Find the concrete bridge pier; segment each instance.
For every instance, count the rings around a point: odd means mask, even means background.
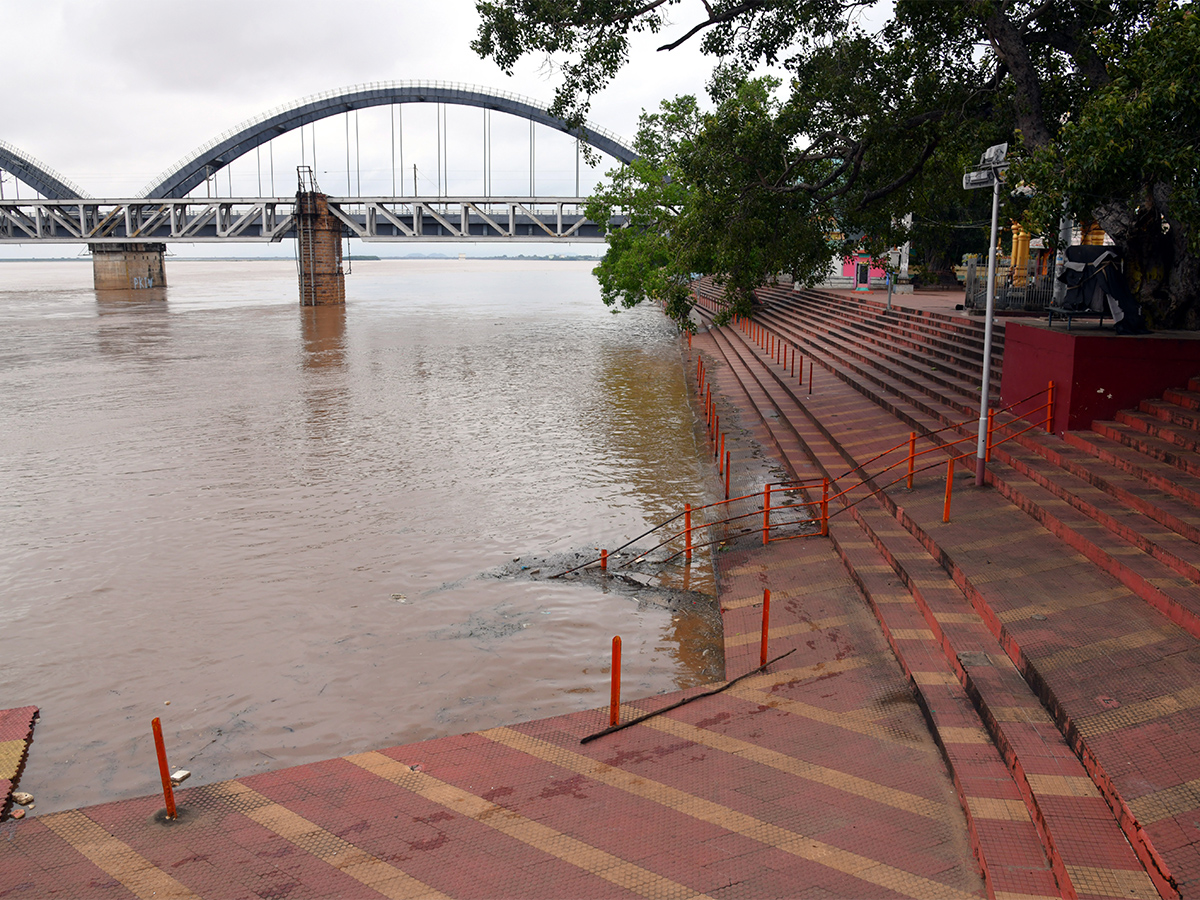
[[[298,268],[300,305],[308,306],[345,305],[345,278],[342,266],[342,226],[340,221],[330,213],[326,195],[315,191],[301,191],[297,193],[296,212],[296,230],[298,249]]]
[[[94,285],[95,290],[139,290],[166,287],[164,262],[165,243],[115,243],[111,244],[89,244],[89,249],[92,254]]]

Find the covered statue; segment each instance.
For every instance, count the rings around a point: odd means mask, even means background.
[[[1120,256],[1112,246],[1077,245],[1066,248],[1066,261],[1059,279],[1068,287],[1061,308],[1070,311],[1108,313],[1114,321],[1114,331],[1119,334],[1149,334],[1139,305],[1130,292],[1120,267]]]

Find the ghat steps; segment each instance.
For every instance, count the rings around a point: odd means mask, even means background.
[[[941,523],[942,480],[925,473],[912,494],[894,488],[831,522],[831,538],[877,614],[903,665],[912,653],[942,653],[1006,761],[1064,891],[1090,895],[1101,881],[1138,891],[1135,869],[1108,829],[1118,828],[1163,896],[1200,894],[1200,753],[1200,503],[1200,475],[1191,454],[1200,406],[1200,378],[1094,430],[1058,438],[1033,431],[996,449],[987,479],[993,489],[975,490],[960,481],[950,525]],[[766,289],[754,321],[815,365],[813,393],[735,326],[711,331],[721,361],[771,401],[761,412],[779,447],[802,446],[787,458],[797,475],[837,475],[906,438],[909,429],[924,434],[973,416],[982,366],[982,322],[928,311],[889,309],[877,302],[825,293]],[[906,586],[906,603],[897,603],[874,578],[881,563]],[[895,623],[917,611],[927,625],[927,637]],[[1004,351],[1000,329],[991,362],[996,385]],[[929,710],[936,704],[929,685],[915,684]],[[719,299],[712,285],[700,286],[709,306]],[[973,433],[971,422],[941,441]],[[1095,866],[1100,847],[1108,866]]]

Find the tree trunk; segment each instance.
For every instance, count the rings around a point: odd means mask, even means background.
[[[1096,220],[1112,238],[1125,261],[1125,275],[1130,291],[1141,304],[1148,326],[1155,330],[1170,329],[1200,330],[1200,258],[1188,251],[1188,228],[1170,216],[1168,204],[1169,188],[1164,185],[1154,185],[1139,208],[1132,210],[1123,204],[1113,204],[1094,210]]]

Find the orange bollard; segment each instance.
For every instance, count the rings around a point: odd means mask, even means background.
[[[167,819],[176,819],[176,808],[165,749],[162,732],[160,718],[156,716],[152,721],[152,728],[156,749],[166,807]]]
[[[804,362],[802,354],[800,358],[799,373],[799,379],[798,384],[802,386],[804,383]]]
[[[719,474],[723,474],[722,462],[724,455],[725,439],[725,435],[722,431],[720,442],[720,450],[718,453],[718,468]]]
[[[685,504],[685,560],[691,560],[692,556],[692,541],[691,508],[690,504]]]
[[[948,464],[943,517],[943,522],[947,524],[950,520],[950,512],[952,492],[955,458],[951,457]]]
[[[768,640],[770,609],[770,589],[764,589],[763,604],[763,610],[761,632],[760,668],[765,666],[767,661]]]
[[[720,431],[719,425],[720,425],[719,415],[714,415],[714,427],[713,431],[714,437],[714,455],[719,457],[718,443],[717,436]]]
[[[828,535],[828,504],[829,478],[823,478],[822,487],[821,514],[821,535]]]
[[[763,513],[763,544],[766,545],[769,541],[769,521],[771,490],[771,486],[768,482],[764,488]]]
[[[994,410],[989,409],[987,415],[986,437],[985,448],[985,462],[990,462],[992,448],[994,421]]]
[[[725,477],[725,494],[724,499],[729,500],[730,466],[730,452],[725,450],[725,469],[724,473]]]
[[[793,346],[791,356],[791,368],[790,373],[791,377],[795,377],[795,368],[796,350]]]
[[[810,359],[809,368],[809,381],[808,394],[811,395],[813,387],[813,364]]]
[[[611,689],[610,710],[610,726],[618,725],[619,715],[621,684],[621,639],[618,635],[613,637],[612,643]]]
[[[913,488],[915,465],[915,443],[916,437],[915,432],[910,432],[908,465],[907,478],[907,487],[910,492]]]
[[[608,553],[607,549],[601,549],[600,566],[602,572],[607,570]]]
[[[1053,416],[1054,394],[1054,382],[1051,380],[1048,384],[1048,399],[1047,406],[1046,429],[1047,433],[1053,433]]]
[[[692,347],[692,334],[689,330],[688,335],[688,345],[689,351]]]

